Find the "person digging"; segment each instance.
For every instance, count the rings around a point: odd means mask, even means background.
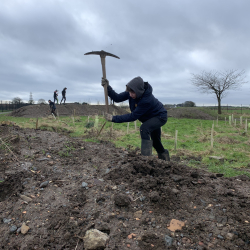
[[[55,113],[56,108],[55,103],[50,100],[48,100],[51,114],[54,114],[52,115],[56,116],[56,111]]]
[[[166,161],[170,161],[169,151],[162,146],[161,139],[161,128],[167,121],[167,110],[164,108],[162,103],[156,99],[152,93],[153,89],[151,85],[147,82],[144,82],[141,77],[134,77],[126,86],[126,91],[119,94],[115,92],[109,84],[109,81],[103,77],[101,84],[104,87],[107,83],[108,95],[115,102],[123,102],[129,99],[129,105],[131,112],[130,114],[121,115],[117,116],[113,116],[107,113],[105,115],[106,120],[111,122],[118,123],[129,122],[138,120],[142,122],[142,125],[140,126],[141,144],[141,155],[148,156],[152,155],[152,145],[158,153],[158,158]]]

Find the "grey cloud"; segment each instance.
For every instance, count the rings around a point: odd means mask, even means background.
[[[198,73],[205,70],[245,69],[249,81],[249,24],[248,20],[250,3],[245,0],[240,1],[190,0],[165,1],[161,0],[155,2],[147,0],[109,1],[63,1],[59,0],[29,1],[20,0],[13,2],[3,0],[1,3],[0,16],[0,86],[4,91],[0,93],[0,100],[17,96],[28,99],[29,92],[33,92],[33,98],[37,100],[41,98],[50,99],[55,89],[61,90],[64,86],[68,86],[67,97],[70,102],[89,99],[93,102],[104,100],[103,90],[100,84],[102,75],[101,64],[99,56],[84,56],[84,53],[94,50],[105,50],[119,56],[120,60],[108,57],[106,59],[107,77],[115,90],[119,92],[123,91],[127,82],[138,75],[152,84],[155,96],[164,103],[179,103],[190,100],[202,105],[216,102],[211,95],[198,94],[190,82],[190,73]],[[230,92],[223,102],[248,102],[248,97],[243,92],[249,89],[249,83],[238,92]]]

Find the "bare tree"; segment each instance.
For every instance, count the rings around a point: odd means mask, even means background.
[[[39,99],[37,102],[37,104],[47,104],[45,100],[43,99]]]
[[[16,97],[12,99],[12,103],[14,104],[18,104],[23,103],[22,99],[18,97]]]
[[[206,72],[204,71],[200,74],[192,74],[192,78],[191,80],[192,84],[196,86],[200,92],[209,94],[213,93],[217,95],[216,96],[218,103],[218,114],[221,114],[221,102],[222,98],[226,96],[228,90],[238,89],[240,88],[242,84],[247,83],[247,81],[244,81],[246,76],[245,77],[245,72],[244,70],[240,71],[236,70],[230,70],[228,71],[220,72],[216,71]]]
[[[184,107],[196,107],[196,104],[192,101],[185,101],[183,104]]]

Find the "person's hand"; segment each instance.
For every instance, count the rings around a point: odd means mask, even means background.
[[[103,87],[105,87],[105,84],[106,86],[109,86],[109,81],[106,78],[102,78],[101,84]],[[107,85],[106,84],[107,84]]]
[[[105,115],[104,116],[107,121],[112,121],[113,116],[111,114],[105,113]]]

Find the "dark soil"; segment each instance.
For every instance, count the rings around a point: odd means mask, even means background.
[[[131,249],[135,250],[190,249],[250,249],[250,179],[246,176],[239,176],[232,178],[225,178],[220,174],[209,173],[204,170],[190,168],[182,163],[178,162],[178,158],[172,156],[172,161],[168,162],[160,160],[155,156],[149,157],[142,157],[139,150],[131,151],[115,148],[110,142],[104,141],[100,143],[83,142],[81,138],[70,138],[65,135],[52,132],[28,129],[5,125],[0,128],[0,249],[70,249],[74,250],[85,249],[83,238],[88,229],[97,229],[109,235],[109,240],[104,249],[116,250]],[[20,228],[24,222],[29,228],[28,233],[20,232]],[[175,219],[182,227],[176,230],[171,226]]]

